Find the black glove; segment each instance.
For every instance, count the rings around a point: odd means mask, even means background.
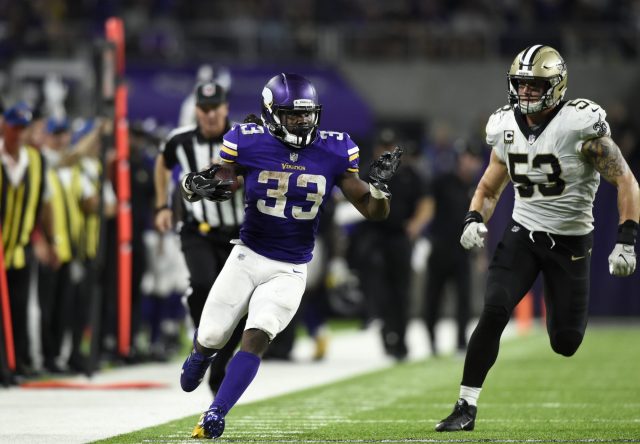
[[[404,151],[399,147],[396,146],[393,152],[385,152],[371,164],[369,175],[370,183],[379,190],[386,194],[390,194],[387,185],[388,182],[396,172],[400,164],[402,155]]]
[[[204,171],[195,173],[193,172],[186,174],[181,181],[181,191],[184,198],[190,202],[197,202],[203,198],[211,201],[220,202],[228,200],[233,194],[230,187],[233,183],[232,179],[224,180],[215,178],[216,171],[222,167],[219,165],[215,165]]]

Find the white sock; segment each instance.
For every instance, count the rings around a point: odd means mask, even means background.
[[[479,397],[482,388],[470,387],[460,385],[460,393],[459,397],[467,401],[468,404],[472,406],[477,406],[477,401]]]

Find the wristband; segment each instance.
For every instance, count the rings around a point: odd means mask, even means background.
[[[166,205],[163,205],[154,209],[154,215],[156,215],[160,212],[166,209],[170,209],[169,205],[168,204],[164,204]]]
[[[467,226],[468,224],[472,222],[483,223],[483,219],[482,214],[477,211],[473,211],[473,210],[468,212],[465,216],[463,223],[463,228]]]
[[[630,245],[635,245],[635,244],[639,229],[639,224],[632,220],[627,220],[618,226],[617,243],[620,243]]]
[[[386,199],[389,197],[389,193],[385,193],[385,192],[377,188],[373,185],[370,182],[369,186],[369,190],[371,195],[374,199],[382,200],[380,199]]]

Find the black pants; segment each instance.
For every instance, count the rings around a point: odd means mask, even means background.
[[[573,355],[581,344],[587,324],[589,291],[590,262],[593,239],[592,233],[582,236],[565,236],[536,232],[532,233],[513,221],[506,229],[502,240],[497,247],[489,271],[484,308],[477,326],[470,340],[465,362],[462,385],[481,388],[489,370],[497,358],[500,338],[512,311],[531,287],[539,273],[543,274],[547,314],[547,329],[552,350],[567,357]]]
[[[466,349],[466,328],[469,318],[470,292],[470,263],[468,253],[456,241],[454,244],[435,241],[432,244],[432,250],[428,260],[427,271],[427,284],[425,288],[425,306],[424,315],[433,354],[437,354],[435,329],[437,322],[440,317],[441,306],[444,294],[444,288],[447,283],[455,283],[456,291],[456,312],[457,334],[457,349]]]
[[[359,267],[359,272],[361,287],[370,303],[377,307],[370,311],[379,314],[383,321],[382,338],[386,353],[398,359],[403,359],[407,356],[406,333],[409,315],[408,311],[412,269],[411,264],[412,243],[404,233],[385,233],[377,230],[373,230],[365,236],[370,240],[368,254],[362,258]]]
[[[12,320],[14,344],[16,361],[16,374],[22,374],[28,373],[27,367],[31,366],[30,343],[28,335],[28,306],[30,275],[30,268],[27,266],[21,269],[8,269],[6,273],[8,286],[11,318]]]
[[[187,299],[190,315],[196,328],[198,327],[206,300],[213,283],[220,272],[233,247],[229,242],[233,238],[237,238],[238,234],[237,229],[223,233],[215,229],[206,235],[201,234],[198,229],[186,224],[181,233],[182,249],[190,275],[191,292]],[[209,384],[212,391],[216,393],[224,377],[227,364],[241,340],[246,320],[246,316],[237,325],[230,339],[224,347],[219,350],[211,366],[209,378]]]
[[[38,272],[38,293],[41,312],[41,331],[42,349],[45,367],[49,369],[53,368],[56,360],[60,354],[65,333],[70,326],[73,319],[73,296],[70,272],[70,263],[66,262],[56,269],[40,264]]]

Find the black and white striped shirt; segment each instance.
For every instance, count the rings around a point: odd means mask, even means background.
[[[207,140],[201,133],[198,127],[194,125],[180,127],[174,130],[168,135],[167,139],[160,149],[167,169],[173,170],[178,164],[182,171],[180,175],[190,172],[200,171],[210,166],[219,156],[223,136],[229,128],[228,124],[224,132],[217,137]],[[184,222],[206,223],[211,227],[237,227],[242,223],[244,216],[243,192],[239,189],[230,200],[220,203],[204,200],[193,203],[182,200]]]

